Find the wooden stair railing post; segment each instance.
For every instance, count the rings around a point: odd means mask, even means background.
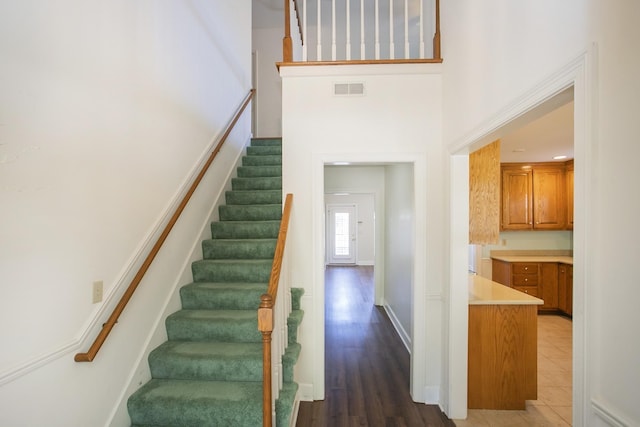
[[[286,194],[284,205],[272,266],[267,293],[261,295],[261,301],[258,311],[258,330],[262,333],[263,351],[263,427],[272,427],[273,400],[272,387],[272,375],[271,350],[272,334],[274,327],[274,307],[277,299],[280,276],[286,243],[287,233],[293,198],[293,194]]]
[[[117,322],[119,317],[125,308],[162,246],[195,191],[232,130],[254,95],[256,89],[251,89],[229,124],[221,138],[185,195],[156,242],[118,303],[112,313],[89,349],[86,353],[77,353],[73,359],[77,362],[92,362],[113,328]]]
[[[439,0],[436,0],[435,5],[435,10],[436,26],[433,41],[433,58],[440,60],[442,59],[441,54],[441,45],[440,22],[440,8],[439,4],[440,4]]]
[[[283,40],[283,62],[293,62],[293,52],[291,34],[290,22],[291,18],[290,7],[290,0],[284,0],[285,4],[284,5],[285,10],[284,15],[285,34]]]
[[[261,303],[258,312],[258,328],[262,335],[263,353],[263,427],[272,427],[272,394],[271,347],[274,315],[273,310],[274,302],[272,296],[264,293],[261,297]]]

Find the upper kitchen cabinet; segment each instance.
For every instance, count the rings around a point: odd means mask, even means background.
[[[535,163],[531,164],[517,163],[506,163],[501,166],[502,176],[502,197],[501,230],[566,230],[567,207],[566,194],[565,165],[558,163]]]

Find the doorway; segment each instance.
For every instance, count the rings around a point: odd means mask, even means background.
[[[469,164],[468,153],[499,137],[508,125],[512,130],[533,119],[528,115],[564,91],[573,88],[574,110],[574,158],[575,162],[574,185],[574,208],[575,222],[572,236],[574,272],[572,338],[573,390],[573,425],[582,425],[584,420],[585,400],[584,366],[586,357],[585,349],[585,321],[583,314],[585,303],[585,289],[588,285],[585,272],[588,268],[586,261],[586,231],[589,226],[589,218],[584,214],[589,203],[589,183],[585,173],[593,160],[590,156],[588,123],[591,116],[587,99],[592,92],[585,71],[587,67],[586,56],[568,64],[544,82],[512,103],[510,108],[502,112],[467,140],[450,147],[451,181],[450,189],[453,224],[451,231],[451,245],[450,310],[456,322],[450,323],[448,358],[449,364],[450,406],[446,412],[455,419],[466,418],[466,361],[468,296],[460,284],[468,282],[468,241],[469,205],[468,194]]]

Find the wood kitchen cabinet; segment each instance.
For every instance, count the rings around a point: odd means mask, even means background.
[[[567,224],[566,229],[573,230],[574,203],[574,161],[572,160],[566,163],[566,172],[565,176],[566,188],[566,194],[567,216]]]
[[[509,262],[493,259],[492,262],[492,280],[543,300],[544,304],[538,307],[538,311],[557,311],[559,307],[558,268],[558,263],[552,262]]]
[[[536,163],[531,165],[522,163],[505,163],[501,165],[502,177],[502,195],[501,230],[562,230],[566,228],[567,207],[566,198],[565,165],[556,163]]]
[[[572,315],[573,295],[573,266],[569,264],[559,264],[558,271],[558,307],[560,311],[571,316]]]

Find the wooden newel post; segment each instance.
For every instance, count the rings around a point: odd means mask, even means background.
[[[258,328],[262,335],[263,349],[263,427],[272,427],[272,387],[271,364],[271,346],[273,326],[273,299],[271,295],[264,293],[261,297],[261,303],[258,310]]]
[[[293,52],[291,34],[290,22],[291,18],[290,5],[290,0],[284,0],[284,10],[285,8],[284,16],[285,34],[283,40],[283,62],[293,62]]]
[[[440,4],[439,0],[436,0],[435,7],[436,26],[433,41],[433,59],[442,59],[441,54],[441,45],[440,22]]]

